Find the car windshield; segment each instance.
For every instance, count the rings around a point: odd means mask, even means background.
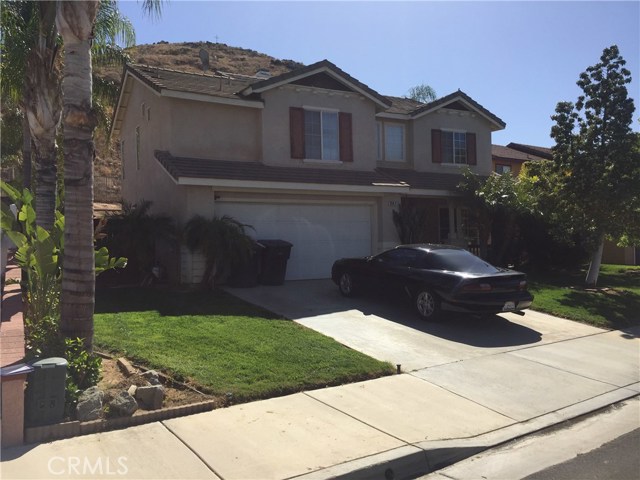
[[[463,250],[454,250],[442,249],[433,251],[427,256],[425,268],[439,270],[443,270],[468,273],[473,274],[492,274],[500,272],[497,268],[468,252]]]

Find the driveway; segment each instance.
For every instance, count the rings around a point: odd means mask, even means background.
[[[529,348],[602,333],[601,329],[531,311],[522,316],[509,313],[495,316],[487,321],[469,316],[453,316],[439,322],[425,322],[419,319],[408,302],[392,301],[366,296],[355,298],[343,298],[331,280],[313,280],[291,281],[281,286],[260,286],[252,288],[228,288],[229,292],[245,300],[274,312],[333,338],[345,345],[378,359],[388,361],[395,365],[400,364],[403,371],[408,372],[459,361]]]

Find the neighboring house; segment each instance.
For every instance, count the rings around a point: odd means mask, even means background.
[[[497,173],[511,173],[517,176],[521,169],[523,163],[529,161],[550,160],[552,157],[551,149],[543,147],[538,147],[514,143],[510,143],[506,146],[492,145],[492,170]]]
[[[384,97],[326,60],[268,79],[229,74],[193,74],[138,65],[125,66],[119,101],[115,112],[112,134],[120,138],[123,198],[129,202],[152,200],[154,212],[169,214],[181,225],[197,213],[207,217],[229,215],[255,228],[248,232],[257,239],[282,239],[293,243],[286,279],[329,278],[332,262],[340,257],[369,255],[398,244],[392,213],[403,202],[412,202],[426,209],[428,222],[424,237],[429,241],[464,245],[475,240],[467,219],[468,215],[455,192],[463,167],[469,166],[476,174],[489,175],[492,170],[491,133],[506,127],[502,120],[459,90],[426,105],[406,98]],[[203,270],[202,259],[182,248],[176,265],[167,265],[183,283],[199,282]]]

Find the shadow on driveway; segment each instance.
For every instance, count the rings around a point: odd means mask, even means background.
[[[541,341],[542,337],[541,333],[524,325],[512,322],[498,315],[482,318],[470,315],[450,314],[436,322],[423,321],[414,313],[410,300],[401,298],[385,298],[363,295],[353,298],[344,298],[331,280],[304,280],[300,281],[290,281],[281,286],[261,286],[245,289],[228,289],[229,292],[249,302],[294,320],[325,315],[334,315],[355,310],[361,312],[364,317],[374,316],[414,330],[446,340],[475,347],[488,348],[518,346],[534,344]]]

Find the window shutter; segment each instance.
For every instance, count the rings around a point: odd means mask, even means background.
[[[353,162],[352,128],[352,118],[351,113],[341,112],[339,114],[339,138],[340,160],[343,162]]]
[[[442,163],[442,145],[441,130],[432,129],[431,134],[432,159],[432,163]]]
[[[291,157],[295,159],[302,159],[305,157],[304,138],[304,111],[302,108],[294,107],[290,107],[290,135]]]
[[[476,144],[476,133],[467,133],[466,136],[467,160],[468,165],[477,165]]]

